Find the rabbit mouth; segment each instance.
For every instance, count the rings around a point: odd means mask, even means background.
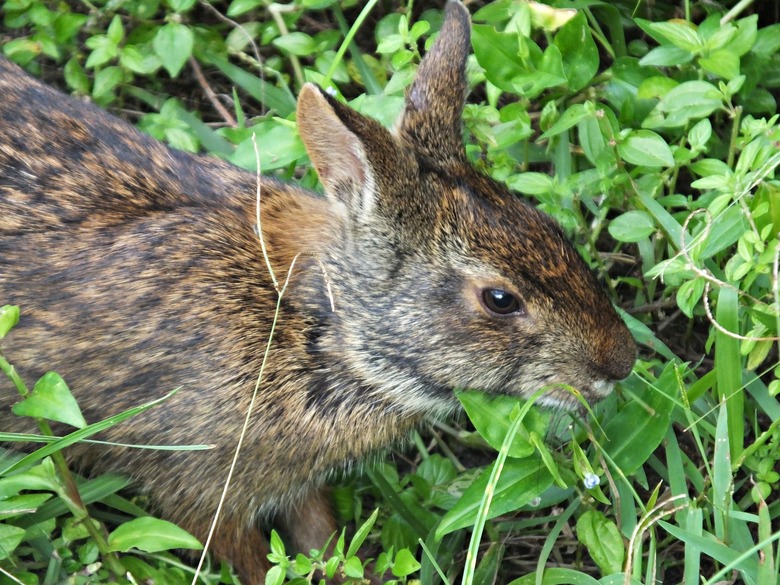
[[[582,409],[583,405],[580,396],[590,405],[592,405],[606,397],[613,391],[614,386],[614,382],[603,380],[597,380],[585,385],[553,384],[545,394],[540,398],[539,403],[547,407],[556,408],[570,411]]]

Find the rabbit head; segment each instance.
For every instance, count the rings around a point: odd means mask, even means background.
[[[465,70],[469,46],[470,17],[460,3],[450,1],[440,36],[421,64],[394,133],[309,85],[303,88],[298,105],[298,128],[337,217],[337,238],[323,254],[333,280],[338,334],[332,340],[344,354],[350,370],[393,402],[418,413],[453,407],[453,387],[526,396],[548,386],[543,402],[552,405],[570,405],[576,399],[560,385],[570,385],[592,400],[608,394],[612,382],[629,375],[636,355],[633,339],[585,262],[552,219],[528,205],[506,187],[475,170],[466,160],[460,123],[467,89]]]

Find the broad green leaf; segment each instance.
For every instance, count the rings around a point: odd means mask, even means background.
[[[256,136],[257,154],[255,150],[255,145],[250,137],[239,144],[228,160],[234,164],[250,170],[256,170],[258,162],[258,154],[260,167],[263,172],[285,167],[305,157],[306,151],[294,127],[288,124],[273,120],[268,120],[259,123],[252,129]]]
[[[553,478],[539,457],[535,456],[522,459],[507,459],[497,484],[489,512],[489,519],[526,505],[543,492],[552,484]],[[458,529],[473,525],[492,471],[492,464],[482,472],[472,485],[467,488],[458,502],[442,519],[436,530],[437,539]]]
[[[317,48],[317,44],[311,36],[302,32],[292,32],[288,34],[277,38],[273,40],[273,45],[287,53],[299,56],[308,56],[314,53]]]
[[[638,469],[650,456],[661,442],[668,428],[671,412],[674,406],[673,398],[677,395],[678,387],[673,363],[668,363],[662,374],[653,384],[647,383],[641,394],[644,404],[639,401],[632,401],[610,418],[603,426],[604,439],[601,445],[624,474],[629,475]]]
[[[608,227],[608,231],[616,240],[626,242],[637,242],[651,235],[657,229],[652,219],[645,211],[634,210],[624,213],[611,221]]]
[[[589,554],[601,570],[602,574],[607,575],[621,571],[625,555],[625,548],[624,543],[616,524],[602,513],[596,510],[589,510],[581,515],[576,524],[577,539],[587,548]]]
[[[474,24],[472,28],[472,43],[477,60],[484,69],[486,78],[494,85],[505,91],[514,91],[512,80],[519,76],[528,73],[528,69],[523,63],[519,56],[518,36],[514,34],[497,32],[493,26]]]
[[[111,43],[118,46],[124,37],[124,30],[122,24],[121,18],[119,15],[115,15],[111,21],[107,29],[106,37]]]
[[[90,91],[90,84],[89,79],[77,58],[73,57],[67,61],[63,69],[64,78],[69,88],[78,94],[85,95],[89,95]]]
[[[705,287],[705,281],[701,278],[697,278],[684,282],[679,288],[676,295],[677,304],[687,317],[693,318],[693,310],[696,306],[701,298]]]
[[[653,76],[642,81],[637,90],[637,97],[643,99],[660,98],[667,94],[670,90],[679,85],[678,82],[670,78],[662,76]]]
[[[654,167],[669,167],[674,166],[675,162],[670,148],[661,136],[649,130],[634,130],[622,141],[617,146],[618,152],[623,160],[639,166]]]
[[[720,91],[713,85],[705,81],[694,80],[685,82],[670,90],[662,99],[643,124],[644,127],[673,127],[684,126],[691,120],[707,117],[722,106],[723,97]]]
[[[20,312],[19,307],[14,305],[4,305],[0,310],[0,339],[3,339],[7,335],[10,330],[18,324]]]
[[[656,39],[663,39],[667,40],[674,46],[691,53],[695,53],[699,51],[703,48],[703,44],[696,30],[689,25],[675,22],[663,22],[653,23],[647,22],[641,27],[646,31],[653,35]]]
[[[593,111],[589,109],[583,104],[574,104],[566,110],[554,124],[539,137],[542,139],[557,135],[570,128],[576,125],[583,120],[594,116]]]
[[[361,561],[359,557],[351,556],[345,561],[343,566],[344,574],[348,577],[355,579],[362,579],[364,575],[364,570]]]
[[[688,133],[688,140],[693,150],[700,151],[705,150],[706,146],[712,135],[712,126],[710,120],[705,118],[705,119],[699,121]]]
[[[163,66],[171,77],[176,77],[192,53],[194,42],[194,32],[184,24],[170,22],[159,28],[153,40],[153,48],[162,61]]]
[[[4,477],[0,478],[0,499],[8,498],[24,490],[35,490],[57,492],[60,483],[51,459],[47,458],[42,463],[20,473],[10,474]]]
[[[151,517],[141,517],[122,524],[109,535],[108,542],[110,551],[126,552],[134,548],[150,553],[180,548],[199,550],[203,548],[200,542],[186,531],[167,521]]]
[[[48,500],[52,497],[52,493],[34,493],[19,495],[0,500],[0,519],[10,518],[33,513]]]
[[[544,569],[543,577],[541,581],[541,585],[599,585],[602,583],[585,573],[571,569],[559,568]],[[507,585],[538,585],[537,576],[537,572],[534,572],[512,581]],[[630,585],[635,585],[635,581],[632,580]],[[623,577],[621,576],[621,585]]]
[[[513,175],[507,180],[508,186],[515,190],[528,195],[538,195],[552,192],[554,184],[552,178],[547,174],[535,172],[526,172]]]
[[[99,70],[95,75],[92,92],[93,98],[98,99],[112,94],[113,90],[123,81],[123,72],[118,66],[110,66]]]
[[[25,530],[8,524],[0,524],[0,560],[8,558],[11,555],[21,542],[25,534]]]
[[[559,49],[554,45],[550,45],[545,50],[536,68],[513,78],[511,83],[513,90],[522,95],[532,99],[546,89],[562,85],[568,81],[564,71],[562,57]]]
[[[563,63],[563,69],[567,78],[570,91],[575,92],[580,90],[590,83],[594,75],[598,72],[599,60],[599,52],[593,39],[585,16],[583,12],[578,12],[575,17],[566,22],[556,35],[553,42],[561,52]]]
[[[693,60],[693,55],[688,51],[672,46],[661,46],[655,48],[646,54],[638,63],[644,67],[667,67],[683,65]]]
[[[196,0],[167,0],[170,7],[177,13],[181,13],[189,11],[195,4]]]
[[[727,80],[737,77],[740,73],[740,58],[728,49],[719,50],[714,52],[707,57],[703,57],[699,59],[699,65],[705,70]]]
[[[160,58],[155,54],[150,52],[145,47],[141,47],[134,45],[128,45],[120,51],[120,63],[126,68],[136,73],[147,75],[157,70],[162,64]]]
[[[458,391],[457,395],[470,419],[481,436],[496,450],[500,449],[511,425],[512,416],[518,404],[518,399],[510,396],[490,395],[480,392],[474,392]],[[530,456],[535,450],[529,439],[528,434],[521,429],[517,434],[507,454],[511,457],[521,458]],[[549,413],[533,409],[525,416],[523,426],[544,436],[549,420]]]
[[[79,407],[64,380],[56,372],[48,372],[37,381],[33,390],[28,397],[13,406],[12,411],[19,416],[26,416],[62,422],[80,429],[87,426]]]
[[[404,548],[399,550],[395,557],[392,569],[393,575],[397,577],[405,577],[419,570],[421,565],[414,557],[408,549]]]
[[[234,18],[264,5],[263,0],[232,0],[227,11],[227,16]]]

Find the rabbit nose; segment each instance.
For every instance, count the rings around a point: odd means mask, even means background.
[[[602,372],[606,380],[611,381],[617,381],[622,380],[630,375],[633,369],[636,358],[636,347],[634,339],[627,327],[623,326],[621,332],[612,339],[610,350],[603,355],[599,365]]]

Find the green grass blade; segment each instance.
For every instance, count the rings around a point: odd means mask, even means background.
[[[716,372],[718,395],[726,401],[726,408],[728,412],[728,435],[732,460],[736,460],[742,452],[744,437],[744,392],[742,380],[742,366],[739,348],[739,340],[727,333],[739,333],[738,297],[737,291],[729,287],[722,287],[718,294],[716,317],[717,321],[725,331],[718,328],[715,334],[715,359],[714,368]]]

